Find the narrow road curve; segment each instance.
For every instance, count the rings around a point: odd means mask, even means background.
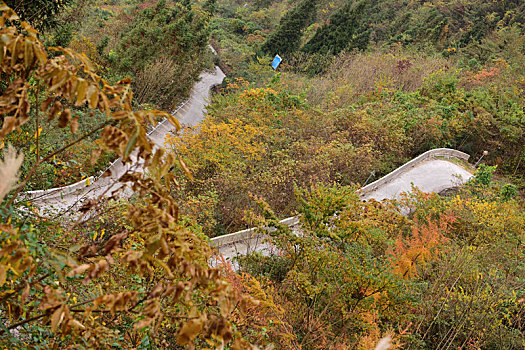
[[[26,194],[26,199],[30,200],[34,205],[42,210],[47,210],[52,212],[58,214],[70,211],[72,215],[81,202],[86,200],[95,199],[101,196],[111,196],[111,193],[123,186],[118,180],[123,175],[131,169],[135,169],[140,170],[141,166],[138,162],[134,161],[125,164],[119,159],[108,168],[111,174],[111,176],[97,178],[93,183],[89,184],[80,183],[80,186],[75,186],[65,187],[58,190],[38,191],[29,197]],[[210,96],[210,92],[211,88],[222,83],[225,76],[220,67],[215,67],[213,71],[205,71],[200,74],[200,79],[193,87],[189,98],[183,106],[174,113],[174,115],[182,126],[194,126],[203,120],[206,115],[204,111]],[[169,133],[174,130],[174,126],[166,120],[161,123],[149,134],[150,140],[154,143],[156,147],[163,147],[165,136]],[[124,188],[119,193],[119,197],[123,198],[127,198],[134,193],[128,188]],[[131,156],[132,161],[135,158]]]
[[[460,186],[467,182],[473,175],[473,168],[466,163],[468,155],[454,150],[444,149],[436,149],[424,153],[378,180],[360,190],[360,198],[365,201],[372,199],[379,201],[390,199],[399,198],[402,193],[410,193],[413,186],[426,193],[439,193],[444,190]],[[275,252],[268,235],[259,233],[256,229],[252,228],[211,239],[212,245],[217,248],[217,259],[213,260],[210,264],[220,264],[222,260],[219,256],[232,263],[234,270],[240,266],[232,259],[238,255],[244,255],[256,251],[268,256]],[[280,221],[292,228],[293,232],[300,234],[300,223],[298,217],[291,217]]]

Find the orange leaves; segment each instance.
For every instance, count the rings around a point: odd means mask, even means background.
[[[442,215],[438,222],[432,221],[429,217],[427,222],[422,224],[415,222],[412,228],[412,234],[408,237],[404,237],[399,235],[391,252],[391,261],[394,267],[394,273],[405,278],[410,278],[416,276],[418,266],[422,266],[431,260],[437,259],[443,250],[439,249],[450,240],[446,236],[449,231],[451,224],[455,222],[456,218],[452,216]]]
[[[497,77],[500,72],[500,68],[496,67],[487,67],[489,68],[484,68],[473,75],[470,81],[477,85],[483,84],[487,81],[490,81],[492,78]]]

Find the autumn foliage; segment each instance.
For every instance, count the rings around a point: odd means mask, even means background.
[[[207,265],[210,250],[200,235],[187,229],[179,220],[179,208],[167,190],[175,178],[167,172],[174,159],[160,150],[155,150],[146,136],[146,124],[156,124],[158,118],[166,117],[178,128],[178,123],[170,114],[154,110],[134,111],[130,80],[123,80],[112,86],[95,73],[92,64],[85,56],[67,48],[50,48],[56,54],[51,56],[39,39],[38,34],[28,23],[21,21],[9,7],[0,2],[0,67],[2,78],[0,105],[2,124],[0,139],[17,132],[24,123],[39,121],[44,116],[62,129],[69,127],[73,134],[77,133],[78,119],[72,116],[71,109],[75,106],[101,111],[107,118],[90,133],[100,130],[99,150],[92,153],[95,160],[102,149],[113,152],[129,163],[133,151],[147,169],[147,176],[142,172],[128,172],[121,180],[129,183],[142,200],[113,207],[112,214],[125,225],[106,225],[73,245],[66,243],[74,236],[83,234],[82,223],[89,225],[90,217],[82,215],[104,204],[102,200],[85,202],[72,217],[58,221],[42,214],[19,196],[29,178],[36,175],[42,162],[67,149],[87,135],[82,135],[65,147],[52,153],[39,154],[37,137],[37,162],[11,193],[3,200],[0,209],[0,308],[1,316],[0,343],[11,348],[31,348],[35,346],[78,348],[136,347],[145,342],[159,346],[194,346],[205,339],[210,346],[230,344],[235,348],[246,348],[250,345],[235,335],[236,331],[231,327],[230,318],[239,298],[226,281],[220,278],[218,270]],[[1,163],[8,187],[1,192],[3,198],[14,184],[21,157],[9,150]]]
[[[471,220],[470,204],[477,185],[470,185],[451,199],[417,192],[399,201],[361,202],[351,188],[316,186],[298,192],[301,231],[293,233],[286,225],[278,224],[270,212],[265,212],[268,225],[277,229],[270,234],[277,253],[265,256],[257,253],[239,259],[241,270],[239,274],[227,273],[235,288],[254,297],[261,297],[266,302],[252,307],[256,309],[247,315],[237,314],[243,334],[264,345],[267,339],[254,337],[263,325],[279,348],[310,349],[373,349],[380,340],[388,337],[392,342],[391,348],[433,349],[447,344],[454,347],[517,347],[523,337],[523,290],[519,285],[523,270],[518,261],[523,254],[523,246],[514,240],[523,238],[523,230],[511,223],[523,220],[523,214],[515,211],[523,204],[515,201],[493,201],[505,219],[491,216],[491,229],[479,219]],[[464,237],[464,229],[474,234],[483,232],[482,227],[492,232],[491,244]],[[502,235],[496,227],[505,222],[510,224]],[[497,194],[497,185],[486,189],[487,196]],[[401,214],[400,207],[411,211],[408,217]],[[503,265],[513,266],[507,273],[500,270]],[[479,199],[481,208],[488,199]]]

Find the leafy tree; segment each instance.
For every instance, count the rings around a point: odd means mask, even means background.
[[[254,296],[263,296],[264,301],[246,316],[236,313],[237,323],[246,336],[262,343],[260,329],[264,330],[281,344],[280,348],[324,349],[352,344],[357,348],[372,349],[381,337],[389,335],[396,346],[412,349],[435,349],[444,343],[460,348],[469,343],[486,344],[493,348],[519,348],[524,336],[523,328],[515,325],[525,321],[521,305],[525,292],[523,285],[523,260],[524,215],[518,202],[498,199],[498,189],[485,187],[491,200],[481,200],[467,187],[451,199],[417,191],[400,201],[378,203],[373,201],[361,202],[352,187],[315,185],[297,192],[299,201],[300,234],[295,233],[287,226],[279,223],[267,205],[261,203],[265,219],[264,225],[276,229],[270,231],[271,242],[277,246],[276,253],[265,256],[256,253],[239,259],[241,266],[241,277],[228,275],[236,289]],[[414,213],[407,217],[400,214],[398,206],[406,206]]]
[[[367,21],[366,12],[368,5],[368,1],[358,1],[350,0],[339,10],[332,15],[328,24],[320,28],[313,37],[303,48],[304,51],[312,53],[325,53],[329,52],[336,54],[345,49],[350,49],[357,48],[363,50],[368,46],[370,31],[367,27]]]
[[[53,28],[57,23],[57,15],[74,0],[5,0],[6,4],[17,12],[21,19],[30,23],[37,29],[46,29]]]
[[[123,74],[136,77],[143,72],[148,72],[155,61],[165,59],[173,62],[172,66],[176,69],[167,77],[168,83],[155,91],[153,99],[144,100],[141,95],[137,95],[138,101],[142,103],[149,102],[165,108],[171,108],[187,95],[193,84],[204,66],[209,34],[208,24],[206,17],[193,10],[189,3],[159,1],[154,7],[143,8],[139,6],[131,12],[132,19],[128,26],[123,30],[124,34],[118,44],[116,52],[118,59],[114,59],[114,67]]]
[[[169,193],[169,183],[175,180],[168,172],[174,158],[159,150],[148,140],[145,125],[165,116],[176,128],[180,127],[174,117],[164,111],[133,111],[132,89],[128,78],[112,86],[94,72],[93,64],[84,56],[70,49],[60,49],[61,55],[50,58],[35,29],[25,22],[21,22],[11,9],[1,4],[0,28],[0,72],[8,83],[0,98],[0,141],[10,134],[18,133],[21,126],[34,120],[38,124],[42,113],[62,131],[67,127],[76,135],[79,121],[72,117],[71,106],[81,106],[91,111],[100,110],[106,117],[105,121],[59,150],[41,155],[27,175],[17,184],[21,156],[11,148],[0,162],[0,309],[3,318],[0,327],[0,343],[7,348],[75,348],[84,349],[137,346],[147,344],[158,347],[194,346],[195,342],[204,341],[211,346],[245,349],[251,346],[239,337],[235,340],[229,317],[238,300],[230,285],[219,277],[218,271],[208,266],[210,251],[200,234],[188,230],[179,220],[179,208]],[[126,164],[134,150],[138,161],[143,164],[148,175],[141,172],[127,173],[122,180],[130,184],[139,194],[140,202],[126,203],[124,210],[118,211],[112,225],[75,245],[69,244],[68,238],[78,233],[77,224],[85,221],[82,214],[100,205],[100,201],[85,203],[77,214],[79,222],[75,223],[62,217],[59,221],[35,214],[36,208],[17,197],[31,177],[36,175],[42,162],[68,149],[97,130],[102,130],[99,147],[116,153]],[[152,335],[159,334],[163,344]],[[35,141],[38,149],[39,136],[37,132]]]
[[[308,26],[313,23],[316,17],[317,7],[318,0],[303,0],[291,10],[282,17],[278,28],[267,40],[262,46],[262,50],[270,55],[279,54],[288,54],[298,49],[303,30]]]
[[[204,4],[203,5],[203,9],[211,14],[212,16],[216,13],[217,9],[217,0],[206,0]]]

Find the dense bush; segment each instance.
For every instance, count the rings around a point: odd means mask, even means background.
[[[267,256],[257,254],[239,258],[242,269],[239,277],[229,272],[229,277],[236,288],[251,295],[264,296],[264,301],[247,316],[237,315],[244,334],[255,342],[264,343],[269,341],[261,336],[261,329],[280,348],[322,349],[331,348],[353,348],[372,349],[382,337],[391,336],[394,348],[415,349],[463,348],[467,347],[519,349],[525,333],[522,304],[525,291],[523,284],[523,244],[525,216],[521,210],[523,203],[515,199],[505,200],[499,197],[500,185],[492,182],[486,185],[474,181],[454,197],[443,198],[418,192],[396,203],[361,202],[352,188],[318,185],[298,192],[301,233],[292,233],[286,225],[280,225],[270,212],[265,211],[266,224],[277,229],[271,233],[278,254]],[[412,214],[406,218],[397,211],[399,207],[411,208]],[[477,196],[480,190],[484,193],[483,199]]]
[[[205,15],[193,9],[189,3],[160,0],[155,5],[150,6],[146,3],[131,11],[128,15],[131,19],[129,23],[122,31],[122,35],[116,49],[116,59],[113,64],[119,72],[136,77],[140,77],[134,84],[137,99],[139,103],[151,103],[165,109],[174,108],[180,100],[187,96],[194,82],[204,67],[209,35],[207,20]],[[153,67],[163,61],[169,68],[163,71]],[[152,84],[148,81],[155,81],[160,73],[163,77],[162,84]],[[143,78],[146,74],[149,80]]]
[[[294,184],[302,187],[312,183],[339,184],[363,183],[373,169],[379,177],[402,163],[430,149],[438,147],[453,147],[479,158],[485,149],[490,152],[485,161],[498,163],[500,172],[509,174],[522,172],[525,167],[523,97],[515,82],[508,86],[508,78],[515,73],[501,61],[493,61],[489,67],[478,71],[457,71],[446,58],[400,53],[396,55],[375,53],[343,55],[333,62],[325,77],[308,79],[293,73],[277,74],[267,88],[252,89],[235,82],[226,87],[227,95],[217,97],[208,109],[209,116],[198,129],[189,131],[180,139],[168,140],[176,154],[183,157],[194,174],[194,179],[183,185],[178,195],[193,202],[213,196],[215,204],[198,220],[212,236],[245,227],[244,212],[255,205],[250,195],[261,197],[283,218],[295,211]]]
[[[282,215],[288,215],[294,211],[294,184],[303,185],[319,182],[328,183],[334,181],[348,184],[352,181],[364,181],[372,167],[377,164],[376,150],[368,145],[353,146],[349,139],[350,135],[338,130],[334,119],[326,118],[323,127],[318,127],[318,121],[323,115],[309,107],[301,96],[294,95],[285,90],[278,91],[267,88],[245,90],[217,99],[215,104],[207,108],[210,115],[196,130],[190,129],[180,138],[176,137],[167,140],[167,145],[177,155],[183,158],[193,174],[193,179],[184,183],[174,193],[182,199],[193,202],[203,200],[211,195],[217,196],[219,202],[209,213],[211,217],[200,216],[199,222],[207,226],[209,235],[218,235],[242,227],[245,211],[255,205],[249,194],[262,197]],[[209,219],[213,219],[218,224],[210,228]]]
[[[271,56],[276,54],[285,55],[297,50],[301,44],[300,40],[304,29],[311,24],[312,24],[315,19],[317,10],[316,4],[316,0],[302,0],[295,8],[288,12],[281,18],[279,26],[266,41],[263,45],[261,49]]]
[[[57,25],[58,21],[57,15],[74,0],[5,0],[6,5],[16,10],[21,19],[30,23],[36,28],[41,29],[49,29]]]
[[[338,11],[332,15],[328,24],[318,29],[314,36],[302,49],[307,52],[325,54],[327,53],[336,54],[345,49],[351,50],[355,48],[363,50],[368,46],[370,31],[365,14],[365,10],[367,7],[367,1],[358,1],[350,0],[347,4]]]

